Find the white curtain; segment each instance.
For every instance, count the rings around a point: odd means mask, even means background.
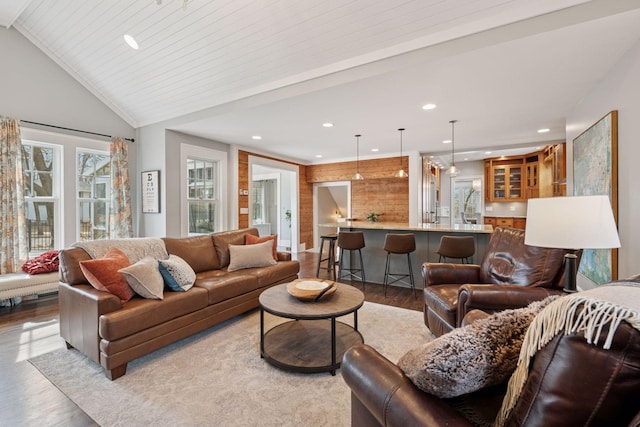
[[[18,120],[0,115],[0,274],[20,271],[22,265],[28,258],[27,234],[24,193],[23,158],[19,124]]]

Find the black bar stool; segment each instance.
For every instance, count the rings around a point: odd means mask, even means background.
[[[386,298],[387,287],[391,284],[401,281],[404,279],[409,278],[411,288],[416,298],[416,290],[414,282],[413,273],[410,254],[416,250],[415,235],[411,233],[399,234],[387,233],[385,238],[384,249],[387,253],[384,277],[384,294]],[[392,273],[390,267],[391,254],[406,254],[407,256],[409,273]],[[389,277],[395,280],[389,283]]]
[[[343,271],[345,271],[350,279],[354,278],[361,280],[363,291],[365,284],[365,273],[361,249],[365,247],[364,233],[360,231],[339,231],[337,243],[340,249],[339,253],[338,282],[343,276]],[[355,268],[351,261],[348,269],[343,268],[344,250],[353,251],[358,251],[360,262],[359,268]],[[360,276],[356,275],[360,272]]]
[[[320,269],[321,269],[321,265],[325,260],[327,263],[326,270],[329,271],[329,276],[332,280],[336,280],[335,275],[335,244],[338,238],[337,234],[330,234],[321,236],[321,240],[320,251],[318,260],[317,267],[316,277],[319,277]],[[325,241],[328,241],[329,248],[327,257],[323,259],[323,252]]]
[[[473,236],[450,236],[444,235],[441,238],[439,249],[435,252],[440,255],[439,262],[446,261],[447,258],[461,259],[461,263],[469,263],[470,258],[475,254],[475,242]]]

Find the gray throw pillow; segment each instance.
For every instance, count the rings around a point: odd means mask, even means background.
[[[227,270],[230,272],[242,269],[257,267],[264,267],[277,264],[277,262],[272,256],[274,242],[270,240],[262,243],[247,245],[229,245],[230,258],[230,262]]]
[[[158,262],[154,257],[144,257],[143,259],[125,268],[118,270],[121,274],[123,274],[129,285],[140,296],[147,299],[163,299],[164,279],[159,271]]]
[[[420,347],[410,350],[398,361],[398,365],[409,379],[420,389],[441,398],[450,398],[473,392],[488,386],[499,384],[507,380],[515,369],[526,330],[537,313],[559,296],[550,296],[544,300],[535,302],[524,308],[501,311],[464,327],[456,329]]]

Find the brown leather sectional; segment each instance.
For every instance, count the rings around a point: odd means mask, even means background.
[[[299,265],[288,253],[278,253],[278,263],[272,266],[246,269],[230,272],[226,271],[230,260],[228,245],[233,244],[244,244],[246,234],[259,235],[257,229],[249,228],[186,238],[163,238],[167,252],[183,258],[196,272],[196,283],[188,292],[164,292],[164,300],[154,300],[135,297],[122,305],[119,298],[107,292],[98,291],[89,284],[80,268],[79,262],[91,258],[82,248],[71,248],[60,251],[60,284],[59,288],[60,334],[65,339],[68,348],[75,348],[102,366],[107,377],[113,380],[125,374],[128,362],[259,306],[258,297],[262,291],[274,285],[291,281],[298,277]]]
[[[640,333],[623,321],[617,330],[609,351],[602,348],[603,340],[593,344],[586,343],[583,331],[566,335],[559,334],[538,352],[532,360],[527,380],[514,409],[504,424],[509,427],[615,426],[640,427],[640,413],[637,396],[640,389]],[[506,385],[486,389],[454,399],[442,399],[418,389],[405,375],[400,368],[369,346],[360,343],[347,350],[342,361],[342,375],[351,390],[351,427],[398,426],[433,426],[470,427],[476,425],[491,425],[497,414],[504,396]],[[481,312],[473,315],[476,320],[488,315]],[[462,413],[475,419],[475,423],[470,422]]]

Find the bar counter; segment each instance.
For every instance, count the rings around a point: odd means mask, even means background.
[[[366,281],[380,284],[384,283],[384,274],[386,259],[386,252],[384,248],[385,237],[387,233],[414,233],[416,241],[416,251],[411,254],[414,280],[417,289],[421,289],[423,285],[421,267],[423,262],[439,262],[439,256],[436,252],[439,246],[440,240],[443,235],[469,235],[474,237],[476,251],[471,262],[479,265],[494,228],[490,225],[462,224],[453,225],[445,224],[422,223],[412,226],[407,224],[386,222],[347,221],[329,224],[319,224],[323,227],[337,227],[339,231],[363,231],[366,245],[362,250]],[[408,270],[406,255],[391,255],[391,271],[395,273],[404,272]],[[345,252],[344,266],[348,266],[352,262],[358,263],[357,256],[346,256],[350,252]],[[393,285],[402,286],[410,285],[398,282]],[[449,259],[448,262],[460,262],[460,260],[453,260]]]

